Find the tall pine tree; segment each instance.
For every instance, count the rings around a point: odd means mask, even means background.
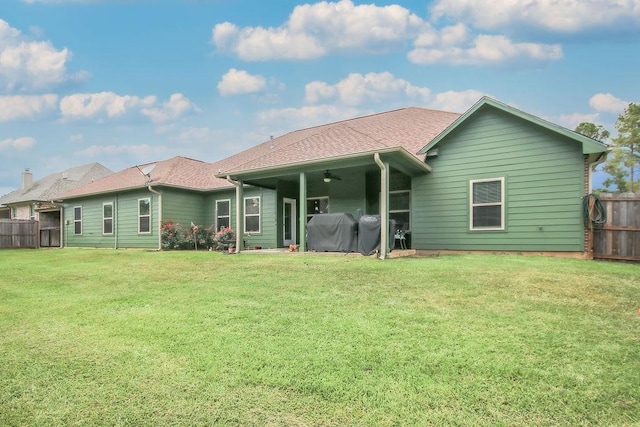
[[[603,170],[612,176],[603,183],[607,186],[615,184],[620,192],[640,192],[640,104],[630,103],[623,113],[618,118],[615,125],[619,135],[612,139],[611,144],[612,151],[604,165]]]

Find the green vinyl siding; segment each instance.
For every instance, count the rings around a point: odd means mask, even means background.
[[[158,248],[158,196],[145,190],[134,191],[89,197],[69,201],[64,204],[64,225],[63,234],[66,247],[123,248]],[[151,203],[150,233],[138,233],[138,200],[149,198]],[[103,235],[103,203],[113,203],[113,235]],[[82,206],[82,235],[74,235],[73,215],[75,206]]]
[[[171,220],[175,223],[179,223],[181,227],[189,228],[192,221],[197,226],[211,227],[214,223],[213,217],[209,215],[206,206],[206,197],[203,193],[169,188],[164,188],[160,190],[163,197],[163,221]]]
[[[584,233],[581,215],[581,199],[584,189],[584,157],[579,143],[494,108],[483,108],[470,117],[438,144],[438,157],[429,157],[427,161],[433,169],[432,173],[414,179],[412,195],[412,247],[420,249],[443,250],[534,251],[584,251]],[[505,178],[505,219],[504,230],[470,230],[470,180]]]
[[[70,247],[87,247],[110,248],[115,247],[115,242],[114,235],[103,235],[103,203],[114,203],[113,197],[106,198],[97,198],[74,201],[64,206],[63,235],[64,245]],[[82,217],[82,234],[74,234],[74,212],[77,207],[81,207]]]
[[[243,200],[252,197],[260,197],[260,233],[248,233],[243,234],[243,239],[249,249],[258,246],[265,248],[274,248],[278,247],[278,240],[277,195],[276,191],[252,187],[245,187],[243,193]],[[205,211],[208,217],[207,222],[215,225],[215,210],[216,200],[230,200],[230,222],[231,228],[236,229],[236,197],[235,190],[226,190],[217,192],[211,193],[204,198],[204,203],[207,207]]]
[[[118,248],[158,248],[159,243],[158,236],[159,231],[158,218],[158,195],[152,193],[146,190],[135,191],[122,193],[118,193],[117,198],[117,209],[116,207],[118,226],[117,224],[118,244]],[[146,198],[150,199],[150,208],[151,212],[150,225],[150,233],[138,233],[138,200]]]
[[[365,191],[366,183],[366,179],[365,170],[358,168],[342,169],[335,171],[335,175],[340,176],[340,180],[335,179],[326,184],[321,178],[314,180],[309,180],[307,184],[307,198],[324,197],[329,197],[329,213],[348,213],[352,215],[356,218],[358,210],[366,214],[366,195]]]

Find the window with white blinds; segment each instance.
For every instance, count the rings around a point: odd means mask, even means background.
[[[470,230],[504,230],[504,178],[493,178],[491,179],[474,180],[470,181]]]

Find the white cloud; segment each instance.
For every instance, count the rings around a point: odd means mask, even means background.
[[[430,108],[447,111],[462,113],[472,107],[475,103],[479,101],[481,97],[488,94],[479,91],[470,89],[471,90],[459,91],[461,92],[451,91],[443,92],[436,95],[428,105]]]
[[[8,139],[0,140],[0,151],[9,150],[15,150],[20,151],[28,149],[36,145],[36,140],[31,137],[21,137],[16,139]]]
[[[5,21],[0,18],[0,89],[12,92],[20,90],[32,91],[39,90],[57,85],[73,79],[86,79],[86,73],[81,73],[75,76],[67,75],[66,65],[71,58],[71,53],[66,47],[60,50],[55,48],[50,41],[32,41],[23,36],[20,31],[12,27]]]
[[[97,3],[103,0],[21,0],[25,3],[30,4],[40,3],[47,4],[52,4],[73,3]]]
[[[181,93],[175,93],[170,96],[169,100],[165,101],[161,107],[144,108],[141,113],[150,118],[156,124],[164,123],[178,118],[190,112],[195,112],[199,111],[196,105]]]
[[[605,112],[609,113],[622,114],[628,106],[630,102],[622,100],[616,97],[609,93],[604,94],[602,93],[598,93],[590,98],[589,105],[597,111],[600,112]]]
[[[640,23],[640,6],[636,0],[540,0],[536,1],[526,0],[436,0],[430,9],[433,19],[446,18],[467,22],[477,28],[488,30],[525,27],[534,27],[561,33],[573,33],[594,28],[607,28],[616,30],[622,27],[632,28]]]
[[[156,102],[156,98],[152,96],[141,98],[134,96],[127,95],[121,96],[111,92],[102,92],[98,93],[89,93],[77,94],[66,96],[60,101],[60,109],[63,117],[68,118],[82,118],[107,117],[112,118],[124,115],[132,109],[140,108],[146,105],[152,105]]]
[[[264,77],[260,75],[252,75],[247,72],[248,71],[231,68],[227,73],[222,76],[222,80],[218,83],[217,87],[219,92],[222,96],[227,96],[259,92],[265,89],[266,85],[266,81]]]
[[[365,75],[353,73],[346,78],[334,85],[330,85],[325,82],[315,81],[306,85],[305,89],[307,102],[316,103],[328,100],[339,99],[342,104],[353,106],[402,100],[417,100],[422,103],[429,99],[431,93],[428,88],[415,86],[403,79],[397,78],[389,72],[369,73]]]
[[[259,61],[274,59],[313,59],[335,52],[381,53],[403,46],[407,39],[411,39],[427,25],[422,19],[399,5],[391,5],[382,7],[371,4],[356,5],[350,0],[343,0],[336,2],[321,2],[296,6],[289,18],[282,26],[275,28],[251,27],[240,28],[229,22],[218,24],[213,28],[212,35],[213,42],[219,52],[231,52],[244,60]]]
[[[82,119],[95,118],[99,119],[120,117],[137,112],[149,118],[155,123],[161,123],[175,119],[191,111],[198,111],[197,107],[190,100],[180,93],[173,94],[161,106],[157,106],[157,97],[153,96],[142,97],[127,95],[119,95],[112,92],[103,92],[99,93],[89,93],[69,95],[60,100],[60,108],[63,118],[76,119]]]
[[[207,141],[211,138],[212,134],[211,129],[207,127],[191,127],[179,133],[175,138],[176,141],[181,142],[189,143],[194,142],[202,142]]]
[[[457,65],[501,64],[516,61],[537,61],[542,62],[561,59],[563,55],[562,48],[559,44],[515,43],[506,37],[499,35],[479,35],[473,40],[473,44],[464,47],[452,46],[445,46],[430,48],[418,47],[408,53],[408,59],[415,64],[428,65],[436,63],[447,63]],[[425,45],[426,41],[420,40],[421,44]]]
[[[84,135],[82,134],[74,134],[69,137],[70,142],[80,142],[84,140]]]
[[[587,122],[594,123],[598,121],[599,117],[598,113],[587,114],[577,113],[573,113],[571,114],[561,115],[557,117],[548,118],[547,120],[560,125],[568,129],[574,130],[579,124],[583,122]]]
[[[19,95],[7,96],[0,96],[0,121],[7,121],[26,118],[27,119],[36,117],[47,112],[52,111],[57,107],[58,96],[54,94],[45,94],[43,95],[23,96]]]
[[[308,106],[297,108],[274,109],[261,112],[258,116],[258,121],[262,124],[269,125],[269,130],[267,134],[274,134],[274,129],[281,128],[287,132],[297,128],[299,129],[326,123],[329,123],[357,116],[360,112],[359,110],[351,107],[343,107],[335,105],[318,105],[316,106]]]
[[[104,146],[98,145],[93,145],[75,153],[78,155],[91,158],[101,158],[105,156],[121,158],[125,157],[129,159],[133,158],[134,160],[141,159],[147,161],[151,158],[159,158],[164,156],[168,150],[162,146],[154,146],[147,144],[141,144],[137,145],[108,145]]]

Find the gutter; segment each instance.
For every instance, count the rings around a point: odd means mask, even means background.
[[[394,147],[383,150],[361,152],[345,155],[328,157],[285,164],[275,165],[246,170],[239,169],[227,171],[213,175],[218,178],[225,178],[230,173],[239,173],[247,175],[269,172],[274,172],[274,176],[279,176],[282,172],[287,170],[296,171],[300,168],[319,165],[325,165],[332,164],[336,161],[346,161],[361,158],[366,159],[369,155],[398,153],[414,164],[417,168],[421,169],[425,172],[432,172],[432,168],[418,158],[402,147]]]
[[[389,224],[388,201],[389,197],[388,184],[388,180],[389,172],[387,167],[381,160],[380,155],[377,151],[374,155],[374,160],[380,169],[381,171],[381,186],[380,209],[381,218],[380,241],[380,247],[379,258],[385,260],[387,255],[389,244],[388,240],[389,236]]]
[[[158,251],[162,251],[162,234],[161,230],[162,218],[162,193],[152,188],[150,183],[147,183],[147,189],[151,192],[158,195]]]

